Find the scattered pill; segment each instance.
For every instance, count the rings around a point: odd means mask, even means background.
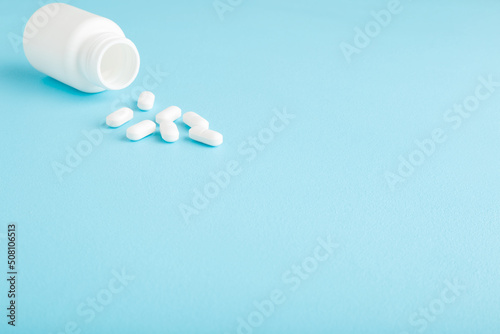
[[[161,137],[167,142],[174,142],[178,140],[179,138],[179,133],[178,129],[176,125],[173,121],[162,121],[160,125],[160,129]]]
[[[203,127],[206,129],[210,128],[209,127],[209,122],[199,115],[194,112],[186,112],[183,116],[183,122],[189,126],[192,127],[199,126]]]
[[[203,126],[194,126],[189,131],[189,137],[194,140],[212,146],[217,146],[223,143],[223,137],[220,133],[213,130],[208,129]]]
[[[129,121],[133,118],[133,112],[130,108],[124,107],[113,112],[106,117],[106,124],[111,127],[118,127],[124,124]]]
[[[175,106],[170,106],[156,115],[156,121],[159,125],[160,124],[165,121],[170,121],[172,122],[176,120],[181,117],[181,110],[179,107]]]
[[[155,99],[155,95],[152,92],[148,91],[143,91],[139,96],[137,105],[139,109],[147,111],[148,110],[152,109],[154,104]]]
[[[128,128],[126,132],[126,136],[131,140],[136,141],[141,139],[153,133],[156,129],[156,123],[150,120],[144,120]]]

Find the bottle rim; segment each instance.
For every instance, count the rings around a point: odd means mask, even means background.
[[[140,66],[140,59],[138,51],[134,43],[130,40],[124,37],[106,34],[97,39],[91,48],[87,59],[87,63],[90,68],[90,78],[97,85],[109,90],[119,90],[127,87],[136,79]]]

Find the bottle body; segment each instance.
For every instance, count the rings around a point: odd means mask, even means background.
[[[56,3],[46,5],[36,11],[28,21],[24,30],[23,43],[25,54],[28,60],[35,69],[81,91],[89,93],[101,92],[107,89],[114,90],[125,88],[131,84],[137,75],[140,63],[139,54],[134,44],[126,38],[120,27],[115,23],[108,19],[63,3]]]

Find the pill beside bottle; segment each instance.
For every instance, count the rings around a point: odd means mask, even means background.
[[[179,107],[175,106],[170,106],[157,114],[155,119],[158,124],[160,124],[164,121],[168,121],[172,122],[176,120],[181,117],[181,110]]]
[[[160,132],[162,139],[166,141],[167,142],[174,142],[178,140],[179,138],[179,133],[178,129],[176,125],[173,121],[164,121],[160,123]]]
[[[150,110],[153,108],[155,100],[155,96],[152,92],[148,91],[143,91],[140,95],[138,99],[137,105],[139,109],[145,111]]]
[[[110,114],[106,117],[106,124],[111,127],[119,127],[129,121],[133,118],[133,112],[130,108],[124,107],[123,107]]]
[[[186,112],[183,116],[183,122],[190,127],[200,126],[205,128],[209,128],[209,122],[205,119],[196,113],[191,111],[190,112]]]
[[[126,134],[127,138],[128,138],[133,141],[137,141],[155,132],[156,128],[156,123],[150,120],[144,120],[132,126],[127,129]]]
[[[194,140],[205,144],[211,146],[220,146],[223,142],[223,136],[219,132],[206,128],[203,126],[193,126],[189,131],[189,137]]]

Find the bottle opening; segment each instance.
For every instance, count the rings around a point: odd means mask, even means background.
[[[125,39],[123,40],[117,41],[107,46],[101,54],[99,65],[98,75],[102,85],[107,89],[112,90],[117,90],[122,89],[130,85],[137,76],[139,69],[139,54],[134,44],[129,40]]]

